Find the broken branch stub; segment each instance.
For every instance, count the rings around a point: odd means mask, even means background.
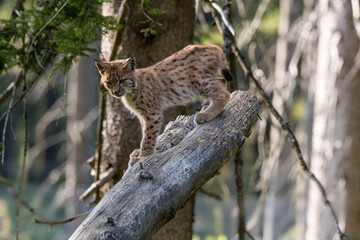
[[[193,124],[193,116],[188,117],[180,116],[173,122],[169,123],[164,132],[157,140],[156,153],[143,159],[125,172],[123,177],[104,197],[69,239],[108,239],[148,239],[167,222],[176,215],[176,210],[182,207],[190,196],[218,172],[221,168],[242,146],[246,138],[250,134],[252,125],[256,122],[259,109],[259,103],[256,97],[250,92],[236,91],[232,93],[230,101],[220,115],[212,121],[199,125]],[[110,225],[108,219],[112,220]]]

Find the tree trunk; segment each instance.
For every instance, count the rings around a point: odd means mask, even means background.
[[[66,180],[65,183],[66,193],[68,194],[68,198],[66,206],[66,213],[67,217],[72,217],[78,214],[83,213],[85,208],[83,206],[79,201],[79,196],[84,190],[87,182],[88,170],[82,167],[87,157],[86,154],[86,147],[84,123],[84,119],[87,113],[88,97],[87,99],[89,88],[87,89],[89,77],[88,74],[89,60],[82,58],[72,67],[69,73],[69,79],[67,89],[68,90],[67,95],[67,133],[68,137],[67,142],[67,159],[65,169]],[[67,229],[69,233],[72,233],[80,222],[76,222],[71,225],[67,225]]]
[[[269,144],[270,148],[269,155],[264,172],[264,180],[266,196],[264,215],[264,224],[263,239],[268,240],[279,239],[282,233],[286,232],[292,219],[290,199],[291,192],[287,191],[288,185],[288,174],[294,164],[288,160],[290,152],[290,146],[286,140],[286,136],[277,122],[275,117],[271,116],[273,125],[270,128]],[[280,16],[279,21],[278,36],[276,44],[276,57],[274,76],[274,84],[272,103],[277,110],[285,119],[289,118],[286,114],[286,107],[292,100],[292,94],[295,84],[295,80],[290,77],[287,70],[291,54],[291,52],[287,36],[289,32],[291,21],[291,11],[293,4],[293,0],[280,0]]]
[[[360,198],[360,163],[358,159],[360,155],[360,123],[359,118],[360,96],[358,92],[360,85],[359,65],[357,61],[359,48],[359,40],[353,23],[350,0],[321,0],[319,7],[319,33],[317,57],[317,69],[315,85],[313,139],[311,169],[323,184],[339,218],[341,227],[345,223],[347,234],[354,239],[359,239],[360,233],[360,222],[359,218],[360,208],[358,203]],[[314,185],[310,184],[307,218],[307,226],[306,239],[332,239],[337,232],[329,212],[325,207],[318,190]],[[346,219],[341,213],[346,212]]]
[[[199,125],[194,125],[194,116],[188,117],[180,116],[176,121],[168,125],[165,131],[158,139],[155,154],[147,157],[127,170],[118,184],[111,189],[75,232],[70,239],[148,239],[165,223],[175,216],[177,209],[181,208],[193,193],[217,173],[220,169],[240,148],[251,131],[252,124],[256,123],[259,104],[255,96],[249,92],[236,91],[232,94],[231,100],[222,113],[212,121]]]
[[[304,38],[304,48],[302,49],[301,64],[301,71],[300,73],[302,98],[306,100],[306,110],[304,111],[305,115],[300,120],[298,130],[299,134],[298,138],[300,141],[302,152],[309,167],[311,163],[312,131],[313,121],[314,93],[315,69],[314,59],[316,59],[316,39],[315,34],[316,30],[309,23],[309,27],[303,29],[302,31]],[[306,225],[306,217],[308,196],[309,178],[301,172],[297,172],[294,192],[295,206],[295,215],[296,233],[299,239],[305,239]],[[315,2],[314,0],[303,0],[303,6],[304,4],[302,19],[305,22],[311,23],[311,14],[314,8]]]
[[[141,1],[126,1],[123,16],[123,28],[115,33],[111,33],[105,36],[102,41],[102,51],[106,60],[110,60],[128,57],[132,55],[136,58],[137,67],[143,67],[151,65],[157,62],[192,43],[193,37],[195,14],[195,4],[194,0],[171,0],[167,1],[153,0],[149,2],[151,7],[160,9],[166,11],[162,14],[154,16],[150,16],[153,20],[162,24],[162,27],[155,27],[156,35],[145,31],[153,22],[147,18],[146,14],[149,15],[148,8],[144,6],[145,13],[139,8]],[[141,137],[141,128],[137,118],[126,109],[119,100],[107,95],[106,118],[104,122],[102,156],[103,162],[101,168],[105,171],[111,166],[116,169],[117,175],[113,182],[103,189],[103,194],[117,181],[122,177],[122,173],[127,169],[129,156],[135,148],[139,148]],[[192,217],[193,213],[194,199],[189,202],[189,206],[182,211],[178,215],[184,214],[184,217],[179,217],[179,221],[173,220],[168,229],[163,231],[163,235],[164,239],[170,239],[167,234],[184,228],[178,226],[188,226],[186,231],[180,231],[185,235],[178,235],[180,239],[191,239],[192,231]],[[112,1],[103,4],[103,15],[108,15],[117,16],[121,3],[118,1]],[[170,119],[179,114],[179,110],[175,110],[170,113],[164,113],[165,121]],[[160,235],[155,239],[162,239]]]

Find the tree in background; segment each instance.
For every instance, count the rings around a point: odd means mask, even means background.
[[[133,55],[136,59],[136,67],[144,67],[149,66],[157,62],[179,50],[193,42],[193,38],[195,14],[195,2],[192,0],[172,1],[151,0],[153,1],[142,1],[139,8],[139,1],[125,1],[120,5],[119,1],[112,1],[103,4],[103,15],[116,17],[121,19],[122,28],[103,37],[101,45],[102,54],[105,60],[122,59]],[[104,121],[102,134],[101,169],[107,170],[111,165],[116,171],[115,181],[106,187],[105,191],[109,188],[121,178],[122,174],[127,168],[130,153],[140,145],[141,133],[141,128],[137,118],[124,107],[119,99],[106,95],[106,116]],[[192,239],[192,225],[194,201],[194,196],[182,211],[184,213],[178,213],[176,218],[166,226],[161,229],[154,239]],[[169,114],[173,119],[180,114],[179,109],[171,113],[165,113],[165,117],[169,118]],[[120,16],[118,15],[122,6],[124,9]]]
[[[84,160],[89,157],[89,146],[94,147],[90,142],[94,140],[89,133],[90,126],[97,116],[96,107],[93,106],[96,102],[93,96],[96,96],[96,78],[92,77],[96,72],[92,59],[86,57],[81,57],[78,62],[74,64],[70,70],[67,85],[67,107],[66,111],[67,115],[67,122],[66,127],[67,137],[67,156],[65,168],[65,187],[64,192],[67,196],[66,215],[69,218],[82,213],[86,211],[86,207],[79,199],[80,195],[84,192],[89,183],[89,171],[84,166]],[[75,222],[68,226],[67,233],[71,234],[80,222]]]
[[[319,4],[319,18],[318,25],[319,33],[316,66],[316,75],[314,91],[314,116],[312,145],[311,168],[323,184],[340,217],[341,226],[345,226],[346,232],[354,239],[360,239],[359,224],[359,212],[360,166],[359,160],[360,152],[360,125],[359,116],[360,96],[357,90],[360,86],[360,79],[358,59],[359,55],[359,40],[354,23],[351,2],[344,0],[337,1],[329,0],[321,0]],[[308,204],[306,239],[332,239],[336,233],[330,213],[324,206],[322,197],[314,186],[310,184]]]

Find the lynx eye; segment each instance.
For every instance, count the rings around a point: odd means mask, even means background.
[[[108,86],[112,86],[112,82],[109,81],[109,82],[104,83]]]

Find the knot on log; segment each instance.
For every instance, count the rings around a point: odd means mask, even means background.
[[[153,179],[153,175],[150,172],[146,171],[140,171],[137,177],[138,180],[143,181],[151,181]]]
[[[110,225],[112,226],[115,225],[115,221],[114,220],[112,217],[108,217],[106,222]]]

